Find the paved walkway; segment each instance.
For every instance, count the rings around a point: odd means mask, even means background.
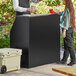
[[[22,68],[18,71],[9,72],[4,74],[0,74],[0,76],[66,76],[66,75],[54,72],[53,70],[52,72],[52,68],[57,67],[63,67],[67,65],[60,65],[53,63],[52,64],[48,64],[36,67],[28,69],[24,68]],[[63,51],[61,51],[61,59],[62,57]],[[67,64],[69,61],[68,59],[68,61]],[[74,66],[76,66],[75,64]]]
[[[0,76],[66,76],[66,75],[54,72],[53,70],[52,72],[52,67],[56,67],[65,66],[67,65],[62,65],[52,64],[48,64],[46,65],[40,66],[28,69],[22,68],[18,71],[9,72],[4,74],[0,74]]]

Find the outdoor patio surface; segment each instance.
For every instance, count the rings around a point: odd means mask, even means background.
[[[39,66],[32,68],[26,69],[28,68],[22,68],[18,71],[16,71],[8,72],[4,74],[0,74],[0,76],[66,76],[66,75],[52,71],[52,68],[57,67],[63,67],[68,65],[62,65],[54,63],[50,64],[46,64],[46,65]],[[62,57],[63,51],[61,51],[61,59]],[[68,59],[68,62],[66,63],[68,63],[70,59]],[[72,65],[75,66],[76,66],[76,65]]]
[[[8,72],[4,74],[0,74],[0,76],[66,76],[66,75],[54,72],[53,70],[52,72],[52,67],[56,67],[65,66],[67,65],[62,65],[52,64],[48,64],[46,65],[40,66],[28,69],[24,68],[22,68],[18,71],[16,71]]]

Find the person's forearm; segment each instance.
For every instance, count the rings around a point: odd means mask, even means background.
[[[15,11],[22,12],[26,12],[27,10],[27,8],[20,7],[19,5],[19,1],[17,0],[13,0],[13,7]]]
[[[54,14],[59,14],[59,12],[55,12],[54,10]]]
[[[27,8],[25,8],[17,6],[18,7],[14,7],[14,10],[17,11],[22,12],[26,12],[27,10]]]

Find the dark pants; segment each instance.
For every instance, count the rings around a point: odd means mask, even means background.
[[[70,54],[71,61],[74,62],[75,60],[75,54],[73,44],[72,40],[73,36],[73,29],[70,27],[66,32],[66,37],[64,39],[64,52],[63,59],[62,60],[66,62],[69,55]],[[62,30],[63,30],[63,29],[62,28]]]

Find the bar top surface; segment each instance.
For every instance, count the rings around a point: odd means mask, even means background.
[[[56,14],[45,13],[43,14],[36,14],[32,15],[28,14],[22,15],[17,15],[17,17],[32,17],[43,16],[54,15],[58,15]]]

